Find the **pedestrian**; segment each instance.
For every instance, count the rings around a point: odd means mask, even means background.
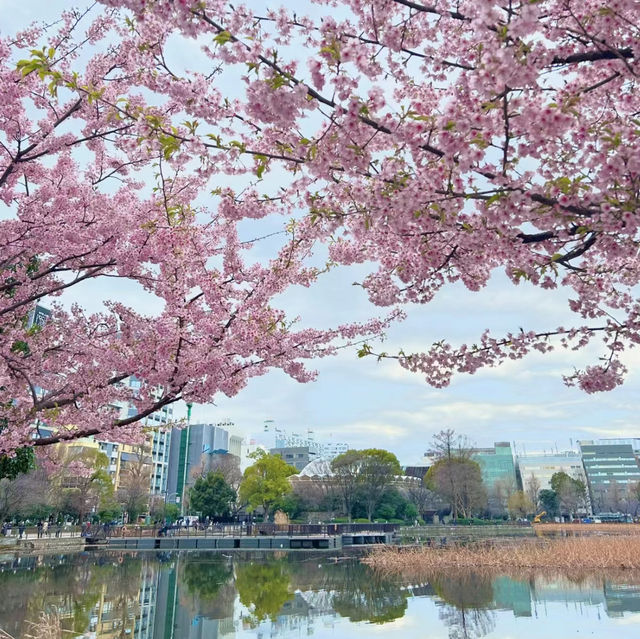
[[[47,520],[46,519],[43,523],[42,530],[42,534],[48,536],[49,536],[49,521]]]
[[[7,524],[8,523],[4,522],[0,531],[3,537],[7,535]]]
[[[23,536],[26,540],[25,528],[25,524],[22,522],[20,522],[18,526],[19,538],[23,540]]]
[[[37,538],[40,539],[42,538],[43,534],[43,523],[42,521],[38,521],[37,528]]]
[[[61,536],[62,529],[62,525],[63,524],[59,523],[57,525],[55,534],[56,538],[60,538]]]

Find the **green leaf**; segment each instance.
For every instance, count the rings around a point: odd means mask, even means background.
[[[213,38],[214,42],[221,46],[234,39],[232,35],[229,31],[224,30],[220,32]]]

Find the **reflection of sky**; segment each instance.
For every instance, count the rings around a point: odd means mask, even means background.
[[[564,639],[569,636],[592,636],[604,639],[637,639],[640,620],[640,614],[632,614],[618,618],[608,617],[602,605],[591,606],[573,603],[547,602],[537,605],[533,618],[515,617],[511,611],[501,610],[488,612],[494,618],[495,628],[483,637],[490,639]],[[411,639],[449,639],[450,628],[444,625],[439,616],[441,605],[432,599],[423,597],[409,599],[407,613],[401,618],[382,625],[363,623],[351,624],[341,617],[331,618],[331,623],[326,625],[319,618],[314,621],[312,636],[316,639],[377,637]],[[294,627],[289,631],[277,632],[275,624],[268,622],[255,629],[236,631],[237,639],[248,637],[279,637],[284,638],[306,636],[307,626]],[[478,636],[469,634],[469,638]]]
[[[418,376],[407,373],[391,362],[376,363],[373,359],[357,360],[353,348],[336,357],[318,362],[319,378],[314,384],[299,385],[278,371],[252,381],[236,398],[217,397],[215,406],[195,406],[192,417],[196,421],[234,421],[241,436],[255,435],[271,446],[274,438],[261,435],[263,420],[270,419],[290,433],[312,428],[319,440],[347,441],[354,447],[381,446],[395,451],[403,463],[416,463],[434,433],[448,426],[465,433],[480,446],[499,440],[515,441],[529,451],[569,448],[571,440],[604,436],[629,436],[638,434],[636,412],[640,372],[634,352],[624,359],[632,366],[627,385],[607,394],[592,397],[563,386],[560,376],[597,359],[597,349],[589,354],[558,352],[546,357],[533,355],[521,362],[511,362],[498,369],[482,371],[473,376],[458,376],[447,390],[431,390]],[[541,291],[524,284],[514,288],[501,276],[495,276],[490,286],[479,294],[471,294],[461,286],[448,287],[427,308],[409,309],[409,319],[402,325],[391,328],[387,344],[376,348],[392,352],[402,346],[405,351],[419,350],[446,336],[456,343],[476,339],[486,326],[499,335],[506,331],[518,331],[519,327],[549,329],[568,324],[567,302],[560,292]],[[307,324],[324,327],[352,319],[361,320],[381,313],[368,305],[361,288],[350,285],[363,275],[358,269],[345,269],[330,274],[310,290],[293,289],[278,300],[291,316],[301,315]],[[115,297],[140,310],[153,313],[155,302],[136,287],[117,280],[76,287],[64,298],[69,302],[76,301],[89,310],[100,308],[102,300]],[[70,4],[65,0],[0,0],[0,34],[9,34],[36,19],[50,20]],[[196,47],[194,41],[172,51],[177,64],[194,61]],[[314,4],[290,2],[300,12],[321,12]],[[250,237],[252,228],[242,225],[243,237]],[[254,235],[273,229],[262,224]],[[271,3],[251,2],[253,8]]]

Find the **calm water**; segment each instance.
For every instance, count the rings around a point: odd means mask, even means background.
[[[583,578],[489,576],[467,573],[432,576],[421,583],[405,584],[378,577],[354,559],[296,553],[277,555],[174,553],[128,555],[102,552],[94,554],[32,558],[0,562],[0,627],[17,639],[36,633],[31,623],[37,620],[41,611],[58,611],[67,637],[159,639],[190,639],[298,637],[372,637],[412,639],[526,638],[605,637],[622,639],[640,636],[640,574],[613,578],[600,575]]]

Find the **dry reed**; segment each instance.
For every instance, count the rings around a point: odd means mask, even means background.
[[[590,570],[605,568],[619,570],[640,569],[640,537],[636,536],[574,537],[544,540],[515,540],[498,544],[482,543],[463,545],[451,545],[443,547],[381,547],[362,560],[367,564],[380,572],[408,577],[418,575],[426,571],[463,568],[523,569]]]
[[[601,533],[630,536],[635,535],[640,535],[640,525],[636,524],[609,523],[593,524],[577,524],[569,523],[565,524],[557,523],[544,523],[542,524],[534,524],[534,529],[538,535],[549,533],[554,534],[567,532],[572,533],[586,534]]]

